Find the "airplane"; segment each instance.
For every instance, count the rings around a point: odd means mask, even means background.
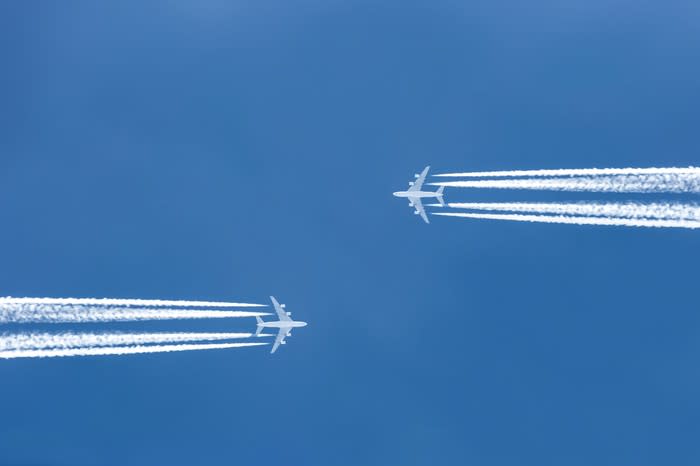
[[[302,327],[308,326],[306,322],[291,320],[291,312],[286,312],[284,303],[280,305],[276,299],[272,296],[269,296],[277,313],[279,321],[273,321],[265,322],[258,316],[256,316],[257,326],[256,336],[260,335],[260,334],[264,328],[278,328],[279,330],[274,344],[270,354],[275,353],[280,344],[286,344],[285,339],[286,337],[291,336],[291,328]]]
[[[394,196],[399,197],[408,198],[409,202],[409,206],[415,208],[414,215],[420,215],[426,223],[430,223],[423,207],[421,199],[424,198],[437,198],[440,205],[444,207],[443,194],[444,186],[441,186],[436,192],[426,191],[422,191],[422,187],[430,167],[431,166],[427,166],[420,175],[416,174],[414,175],[416,179],[415,182],[409,182],[409,189],[405,191],[398,191],[393,193]]]

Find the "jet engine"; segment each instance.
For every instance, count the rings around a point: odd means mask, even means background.
[[[414,174],[414,176],[416,179],[420,177],[420,175],[418,174]]]
[[[287,317],[288,316],[291,316],[293,314],[290,312],[286,312]]]
[[[416,210],[414,213],[414,215],[419,215],[420,212]]]
[[[282,341],[281,344],[284,345],[286,344],[286,341]]]
[[[413,186],[414,184],[414,182],[409,182],[409,184],[408,182],[409,186]]]

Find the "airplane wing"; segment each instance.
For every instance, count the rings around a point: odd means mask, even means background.
[[[412,191],[420,191],[425,180],[428,172],[430,168],[428,165],[416,179],[408,190],[409,192]]]
[[[413,206],[416,210],[416,211],[422,218],[426,223],[430,223],[423,206],[420,198],[411,198],[411,199]]]
[[[277,314],[279,320],[282,321],[291,321],[292,319],[288,316],[286,311],[284,309],[273,296],[269,296],[273,304]]]
[[[279,346],[279,345],[283,343],[286,336],[287,336],[288,331],[289,330],[284,328],[280,328],[277,336],[270,354],[275,353],[275,352]]]

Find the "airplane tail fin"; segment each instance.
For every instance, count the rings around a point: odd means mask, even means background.
[[[259,336],[263,329],[264,328],[260,325],[264,322],[263,321],[259,316],[256,316],[257,328],[255,335],[258,336]]]
[[[443,198],[444,186],[440,186],[436,192],[437,196],[436,196],[438,201],[442,207],[445,207],[444,199]]]

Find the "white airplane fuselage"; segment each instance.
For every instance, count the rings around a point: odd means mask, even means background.
[[[263,322],[258,324],[258,327],[279,328],[294,328],[303,327],[307,326],[307,323],[302,321],[272,321],[268,322]]]
[[[437,192],[415,191],[398,191],[393,193],[394,197],[407,198],[432,198],[430,197],[436,198],[442,194]]]

